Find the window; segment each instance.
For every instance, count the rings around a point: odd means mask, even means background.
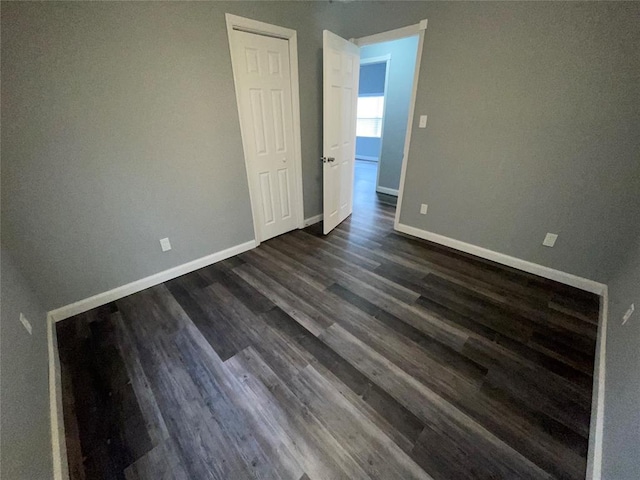
[[[357,113],[357,117],[356,136],[361,137],[381,137],[382,131],[382,127],[384,100],[384,96],[358,96]]]

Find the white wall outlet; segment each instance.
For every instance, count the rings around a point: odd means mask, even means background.
[[[30,323],[23,313],[22,314],[21,312],[19,317],[20,321],[29,334],[32,335],[32,327]]]
[[[427,122],[427,115],[421,115],[419,119],[419,128],[426,128]]]
[[[631,304],[631,305],[624,315],[623,318],[622,325],[624,325],[629,319],[633,313],[635,309],[635,308],[634,304]]]
[[[543,245],[549,247],[553,247],[559,235],[551,233],[547,233],[543,241]]]
[[[172,247],[168,238],[162,238],[164,239],[160,239],[160,242],[163,253],[164,252],[171,250]]]
[[[427,204],[421,204],[420,210],[420,214],[425,215],[427,214],[428,206]]]

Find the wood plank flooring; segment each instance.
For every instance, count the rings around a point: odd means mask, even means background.
[[[585,477],[598,306],[595,296],[392,231],[394,208],[380,203],[365,175],[356,185],[354,215],[329,236],[322,236],[318,225],[269,240],[256,249],[59,323],[57,329],[63,378],[65,427],[72,479],[408,479],[535,479],[552,478],[581,479]]]

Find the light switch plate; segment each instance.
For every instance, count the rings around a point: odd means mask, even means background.
[[[544,239],[543,244],[545,246],[549,247],[553,247],[559,235],[551,233],[547,233]]]
[[[427,214],[428,206],[427,204],[421,204],[420,210],[420,214],[425,215]]]
[[[427,115],[421,115],[419,119],[419,128],[426,128],[427,122]]]
[[[162,238],[164,239],[160,239],[160,242],[163,253],[164,252],[171,250],[172,247],[168,238]]]

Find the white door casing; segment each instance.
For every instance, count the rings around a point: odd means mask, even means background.
[[[297,191],[301,182],[301,173],[296,166],[296,153],[294,122],[292,103],[292,83],[289,41],[285,39],[232,29],[229,32],[231,52],[245,156],[256,238],[260,242],[297,228],[302,217],[301,192]]]
[[[324,234],[328,233],[352,213],[355,148],[356,130],[356,116],[359,75],[359,47],[325,29],[323,33],[323,201],[323,228]]]

